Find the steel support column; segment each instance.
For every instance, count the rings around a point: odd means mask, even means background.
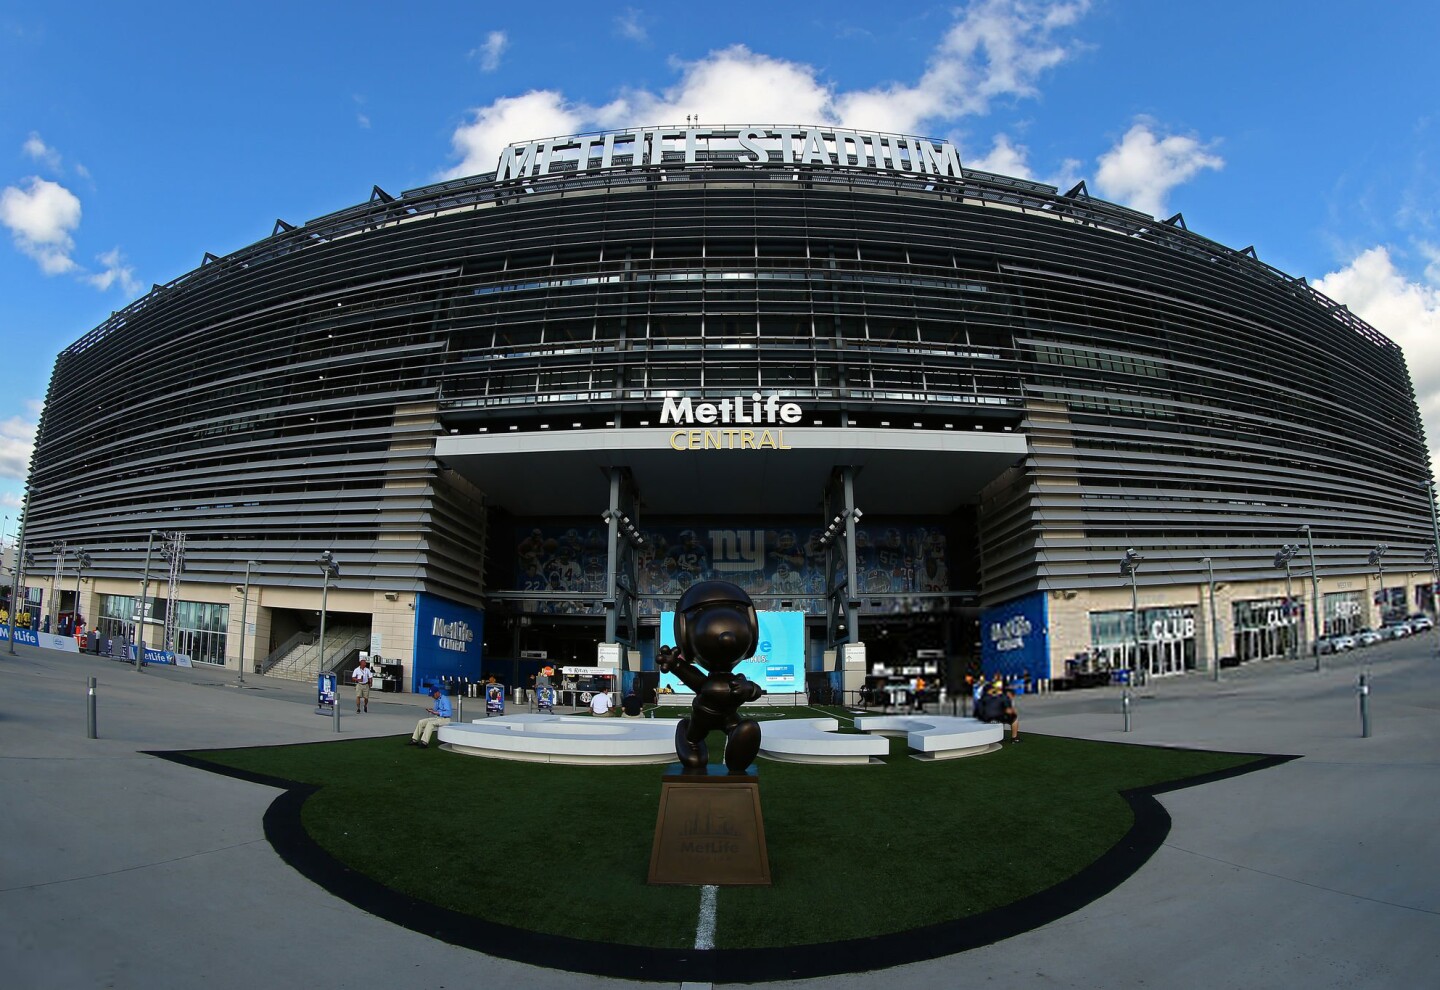
[[[605,615],[605,641],[621,643],[629,648],[635,648],[638,635],[637,600],[638,577],[636,548],[644,542],[639,532],[638,493],[630,469],[621,467],[611,470],[609,504],[602,516],[607,525],[607,577],[604,601]]]

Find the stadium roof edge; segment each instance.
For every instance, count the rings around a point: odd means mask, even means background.
[[[497,183],[495,171],[443,181],[405,191],[387,201],[371,195],[371,199],[313,219],[298,227],[277,220],[272,234],[220,258],[208,253],[201,265],[147,292],[64,349],[62,353],[80,352],[112,333],[166,292],[189,283],[224,278],[237,263],[243,267],[325,243],[341,235],[385,221],[424,212],[425,201],[448,200],[443,209],[468,196],[494,196],[498,187],[512,189],[519,184],[549,188],[581,178],[577,174],[562,172],[538,178]],[[1031,208],[1093,222],[1127,236],[1154,231],[1154,243],[1183,250],[1182,246],[1201,249],[1215,261],[1244,264],[1293,293],[1300,293],[1330,312],[1334,319],[1378,345],[1399,348],[1392,340],[1308,284],[1258,259],[1252,246],[1240,252],[1189,230],[1120,205],[1091,197],[1082,183],[1062,196],[1056,186],[965,168],[961,184],[936,185],[931,176],[888,175],[884,181],[926,184],[937,196],[957,195],[961,198],[985,198],[985,190],[1032,198]],[[713,170],[714,162],[694,166],[674,165],[675,169]],[[792,171],[803,166],[787,165],[779,171]],[[1073,198],[1077,189],[1086,191],[1084,198]],[[840,171],[819,167],[814,172]]]

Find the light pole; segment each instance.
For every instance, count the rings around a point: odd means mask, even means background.
[[[1437,514],[1437,488],[1435,479],[1431,478],[1422,483],[1426,490],[1432,519],[1432,532],[1436,541],[1432,548],[1436,556],[1434,577],[1431,588],[1432,594],[1431,599],[1432,615],[1437,633],[1440,638],[1440,514]],[[1437,652],[1440,652],[1440,645],[1437,645]]]
[[[82,618],[80,606],[81,585],[84,571],[90,568],[93,563],[92,558],[86,550],[81,549],[77,552],[76,563],[75,614],[77,620]]]
[[[1368,561],[1377,568],[1377,576],[1378,588],[1377,599],[1379,603],[1378,610],[1378,625],[1384,627],[1384,604],[1385,590],[1383,582],[1383,556],[1388,550],[1388,544],[1379,544],[1368,554]]]
[[[1210,633],[1212,660],[1212,677],[1215,682],[1220,681],[1220,661],[1218,645],[1218,620],[1215,601],[1216,589],[1212,559],[1207,556],[1201,560],[1206,567],[1209,596]]]
[[[24,547],[24,526],[22,521],[19,538],[11,568],[12,578],[8,626],[9,638],[9,653],[15,656],[16,617],[23,602],[28,604],[28,597],[25,593],[24,578],[28,552]]]
[[[246,634],[247,634],[248,604],[248,594],[250,583],[250,574],[252,566],[258,566],[258,562],[249,559],[246,563],[245,575],[242,596],[242,609],[240,635],[238,671],[238,684],[245,684],[244,671]]]
[[[1311,575],[1312,591],[1312,646],[1314,665],[1314,671],[1319,672],[1321,668],[1319,650],[1321,634],[1321,620],[1319,604],[1319,583],[1314,554],[1313,534],[1310,524],[1304,524],[1299,529],[1306,534]]]
[[[148,537],[141,584],[141,596],[139,607],[137,641],[137,652],[135,662],[135,668],[138,674],[143,670],[145,663],[145,625],[148,613],[148,591],[149,573],[154,541],[159,531],[151,528]]]
[[[1297,635],[1298,623],[1293,622],[1294,603],[1292,582],[1291,561],[1297,556],[1300,549],[1298,545],[1285,544],[1274,556],[1274,567],[1284,567],[1286,576],[1286,599],[1284,613],[1287,631],[1287,653],[1292,660],[1296,658]]]
[[[1143,681],[1143,676],[1140,672],[1140,592],[1136,582],[1135,574],[1139,569],[1142,558],[1131,546],[1125,553],[1125,557],[1120,563],[1120,573],[1130,575],[1130,630],[1135,648],[1135,657],[1130,664],[1130,682],[1138,688]],[[1129,704],[1129,689],[1126,689],[1126,708]]]
[[[66,554],[67,546],[64,540],[58,540],[51,543],[51,551],[55,556],[55,570],[52,585],[52,601],[50,610],[50,629],[54,634],[59,635],[59,604],[61,595],[60,588],[64,559]]]
[[[338,562],[334,560],[331,551],[327,550],[322,552],[318,563],[322,570],[322,603],[319,648],[319,674],[324,674],[325,658],[326,619],[328,603],[328,586],[331,576],[338,578],[339,572]],[[337,676],[332,712],[334,731],[339,733],[339,685]]]

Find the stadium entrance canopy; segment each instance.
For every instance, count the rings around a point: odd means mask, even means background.
[[[827,483],[835,467],[854,467],[855,503],[871,514],[946,514],[976,500],[981,489],[1027,454],[1023,434],[997,431],[917,430],[744,426],[733,424],[685,424],[687,428],[631,428],[447,435],[437,440],[436,455],[486,494],[489,503],[521,516],[583,515],[599,512],[609,504],[611,469],[628,467],[646,513],[658,515],[820,514]]]

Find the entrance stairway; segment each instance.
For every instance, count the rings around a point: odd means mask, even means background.
[[[262,672],[269,676],[298,681],[313,680],[318,673],[334,670],[336,665],[344,663],[351,654],[367,647],[371,638],[368,627],[348,626],[335,626],[326,629],[324,663],[320,657],[320,645],[318,636],[307,634],[294,637],[268,658]]]

